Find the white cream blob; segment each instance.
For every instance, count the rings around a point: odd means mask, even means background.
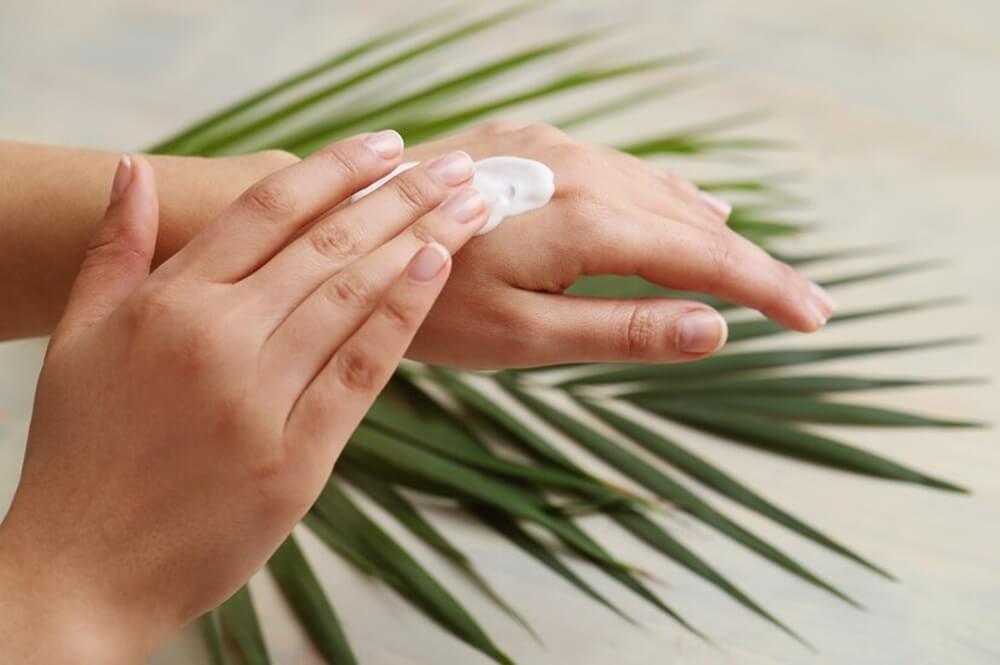
[[[473,184],[482,194],[491,208],[489,219],[476,235],[482,235],[494,229],[507,217],[535,210],[547,204],[553,196],[555,188],[553,172],[544,164],[533,160],[510,156],[497,156],[475,162],[475,174]],[[380,187],[400,173],[416,166],[419,162],[408,162],[400,165],[387,175],[352,196],[352,202],[357,201]]]

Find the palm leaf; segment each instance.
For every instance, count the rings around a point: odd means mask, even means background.
[[[593,600],[628,618],[565,562],[571,557],[591,565],[700,636],[675,610],[645,586],[645,573],[623,563],[577,524],[585,513],[602,512],[628,533],[715,586],[751,612],[802,641],[800,636],[649,516],[650,502],[575,464],[538,425],[546,422],[610,468],[793,574],[848,600],[848,596],[728,517],[673,478],[680,473],[820,545],[886,577],[889,573],[766,499],[724,471],[612,405],[604,392],[658,416],[736,443],[852,472],[953,490],[958,487],[797,424],[963,427],[974,424],[827,399],[833,393],[956,383],[960,380],[881,378],[847,375],[783,375],[786,371],[826,361],[932,349],[969,341],[957,339],[810,349],[727,352],[693,365],[576,367],[552,382],[544,372],[505,372],[492,377],[405,365],[352,439],[335,474],[304,521],[325,545],[367,574],[382,581],[449,633],[500,663],[511,662],[455,597],[350,498],[336,478],[352,485],[453,566],[516,621],[528,626],[448,537],[399,490],[413,490],[446,499]],[[555,122],[563,127],[579,127],[690,87],[691,77],[658,80],[653,77],[683,70],[700,56],[690,53],[643,60],[567,66],[553,63],[583,54],[601,31],[582,33],[503,53],[444,78],[421,79],[414,72],[433,70],[431,59],[499,26],[511,30],[514,21],[538,3],[521,3],[438,28],[461,10],[452,7],[378,34],[222,110],[153,147],[157,153],[213,155],[273,147],[304,154],[348,133],[393,124],[411,143],[426,140],[493,115],[614,82],[624,88],[595,103],[585,102]],[[786,219],[780,207],[795,199],[776,177],[738,177],[701,183],[705,189],[744,195],[729,221],[732,228],[797,266],[872,256],[871,248],[851,248],[806,255],[779,254],[772,244],[811,227]],[[332,605],[294,539],[289,537],[267,566],[327,663],[355,662]],[[753,115],[741,114],[618,143],[626,151],[639,156],[700,156],[783,147],[781,142],[745,134]],[[244,588],[200,622],[214,663],[224,663],[223,635],[228,637],[245,663],[270,662],[248,588]],[[570,291],[595,296],[689,296],[731,313],[733,306],[714,298],[665,289],[636,278],[597,277],[580,280]],[[567,396],[604,424],[667,464],[665,470],[646,462],[584,420],[535,396],[536,383]],[[821,281],[828,288],[897,277],[936,265],[923,261],[877,267]],[[946,303],[938,299],[848,311],[832,320],[838,324],[902,314]],[[464,95],[546,64],[540,80],[464,105]],[[731,340],[745,344],[782,331],[765,320],[731,320]],[[389,91],[402,76],[414,85],[402,95]]]
[[[335,612],[293,536],[289,536],[268,561],[268,567],[283,594],[296,615],[303,624],[313,643],[328,661],[340,665],[357,665],[357,660],[351,650]]]
[[[220,622],[226,634],[231,637],[242,662],[246,665],[270,665],[271,662],[253,603],[249,587],[244,586],[220,606],[218,610]],[[214,630],[213,635],[218,635]]]

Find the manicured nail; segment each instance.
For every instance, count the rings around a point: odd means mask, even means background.
[[[467,187],[458,192],[442,205],[441,209],[443,213],[458,223],[467,223],[478,217],[485,207],[485,200],[480,192],[474,187]]]
[[[439,273],[451,257],[446,248],[439,243],[431,242],[424,246],[411,261],[408,270],[409,278],[419,282],[429,282]]]
[[[429,165],[430,171],[448,185],[458,185],[472,177],[474,173],[474,163],[470,156],[463,151],[456,151],[433,160]]]
[[[725,220],[727,221],[732,211],[732,205],[726,201],[710,193],[699,190],[699,194],[705,203]]]
[[[132,177],[132,161],[130,156],[126,154],[121,154],[114,176],[110,196],[110,203],[114,204],[123,196],[131,181]]]
[[[381,157],[385,159],[390,159],[398,156],[403,152],[404,143],[400,134],[394,130],[385,130],[365,137],[364,142],[371,148]]]
[[[823,315],[825,320],[830,318],[837,310],[838,306],[836,302],[829,293],[815,282],[810,282],[810,290],[814,298],[819,304],[819,308]]]
[[[695,311],[682,316],[679,322],[678,346],[681,352],[689,354],[701,354],[714,352],[724,344],[727,336],[727,324],[719,313],[704,311]]]
[[[807,302],[806,306],[812,325],[813,330],[818,330],[827,324],[828,317],[817,302]]]

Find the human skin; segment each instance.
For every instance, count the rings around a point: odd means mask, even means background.
[[[626,154],[579,142],[551,126],[493,122],[406,151],[406,160],[423,160],[449,149],[464,149],[477,159],[504,153],[539,160],[556,172],[556,195],[547,207],[509,219],[493,232],[472,241],[455,260],[455,274],[406,354],[413,359],[466,368],[494,368],[595,361],[664,362],[695,360],[715,352],[725,342],[725,322],[714,310],[698,302],[661,299],[588,299],[563,295],[566,288],[582,274],[640,275],[661,285],[711,294],[756,309],[788,328],[806,332],[821,328],[836,307],[827,293],[726,227],[729,207],[686,181]],[[6,315],[0,322],[0,338],[47,333],[58,316],[89,233],[97,222],[107,187],[115,157],[105,153],[0,143],[0,179],[19,185],[0,189],[0,278],[0,302]],[[152,157],[161,187],[162,230],[154,263],[169,257],[259,173],[297,159],[278,150],[226,161]]]
[[[575,362],[668,362],[700,359],[719,349],[726,339],[725,322],[716,311],[700,302],[661,298],[627,299],[574,297],[563,293],[581,275],[639,275],[653,283],[682,290],[707,293],[756,310],[787,328],[808,333],[821,328],[835,311],[835,302],[823,289],[725,226],[731,208],[688,182],[635,157],[610,149],[581,143],[552,126],[499,121],[407,149],[405,160],[417,162],[450,149],[463,149],[476,160],[500,154],[539,160],[555,172],[556,190],[552,202],[540,209],[506,220],[497,229],[470,242],[455,259],[454,275],[407,354],[416,360],[474,368],[516,367]]]
[[[88,244],[104,214],[112,179],[119,157],[118,153],[100,150],[0,141],[0,313],[0,340],[48,334],[59,319]],[[272,150],[240,156],[210,159],[166,156],[147,156],[157,178],[160,218],[154,266],[176,252],[251,184],[280,168],[299,160],[287,152]]]
[[[334,207],[399,164],[403,142],[392,132],[348,139],[275,173],[251,187],[176,254],[149,274],[156,245],[158,210],[153,166],[142,157],[124,158],[118,169],[107,212],[85,255],[64,314],[52,335],[39,381],[20,484],[0,531],[0,646],[5,663],[137,663],[185,623],[223,601],[261,567],[317,497],[345,443],[397,365],[450,273],[451,257],[484,223],[489,209],[471,186],[472,160],[456,152],[415,169],[357,205]],[[330,240],[350,237],[357,240],[350,247]]]

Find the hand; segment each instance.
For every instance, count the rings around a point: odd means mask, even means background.
[[[51,340],[39,383],[21,481],[0,533],[0,642],[10,662],[138,662],[173,630],[227,598],[265,562],[317,497],[348,437],[392,373],[449,275],[450,257],[482,226],[488,214],[480,194],[469,186],[473,162],[459,152],[413,170],[358,204],[339,208],[337,204],[397,166],[403,146],[397,134],[390,132],[342,141],[256,183],[181,251],[149,275],[157,235],[157,201],[152,168],[144,158],[122,159],[102,227],[91,244],[63,316]]]
[[[555,173],[556,192],[552,201],[541,209],[506,220],[498,229],[471,242],[455,260],[454,275],[419,333],[408,355],[417,360],[474,368],[514,367],[574,362],[667,362],[699,359],[719,349],[726,339],[725,320],[714,310],[697,302],[666,299],[593,299],[562,294],[581,275],[607,274],[636,275],[663,286],[711,294],[756,310],[794,331],[813,331],[823,326],[836,307],[825,291],[725,226],[730,207],[686,182],[636,158],[613,150],[578,143],[555,127],[498,122],[408,150],[405,159],[418,161],[461,147],[476,159],[502,154],[531,158],[547,164]]]

